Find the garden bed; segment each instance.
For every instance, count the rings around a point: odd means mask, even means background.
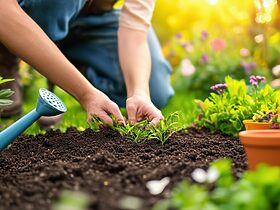
[[[89,129],[80,132],[73,128],[69,128],[64,134],[59,131],[50,131],[44,135],[30,136],[23,135],[18,138],[11,147],[0,153],[0,210],[26,209],[24,210],[50,209],[52,204],[63,190],[75,190],[86,192],[90,197],[90,209],[99,210],[111,210],[120,209],[120,201],[128,195],[138,197],[142,202],[142,209],[150,209],[155,202],[169,195],[172,188],[185,177],[190,177],[191,172],[196,168],[206,169],[211,161],[227,157],[233,160],[233,172],[236,177],[240,176],[247,167],[247,163],[243,147],[238,138],[225,136],[220,134],[212,134],[204,130],[191,129],[187,132],[183,131],[173,134],[166,144],[162,145],[158,142],[154,141],[138,144],[127,140],[114,131],[106,129],[96,133]],[[151,195],[146,187],[146,182],[150,180],[157,180],[164,177],[171,177],[170,183],[160,195],[155,196]]]

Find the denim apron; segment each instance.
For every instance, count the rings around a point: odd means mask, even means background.
[[[85,4],[85,0],[18,0],[18,2],[23,9],[45,32],[58,46],[62,52],[71,62],[81,64],[86,67],[85,76],[95,87],[106,94],[121,107],[125,107],[126,95],[126,90],[124,81],[119,62],[118,51],[118,42],[117,35],[120,10],[115,10],[104,12],[89,14],[83,14],[81,11]],[[150,82],[150,93],[153,103],[159,108],[163,107],[168,101],[174,93],[170,83],[170,78],[171,68],[168,62],[164,58],[162,54],[159,42],[152,28],[150,28],[148,34],[148,41],[152,62],[152,66]]]

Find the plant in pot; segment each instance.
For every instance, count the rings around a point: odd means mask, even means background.
[[[274,104],[269,106],[266,104],[265,104],[261,106],[260,110],[258,110],[250,120],[244,120],[243,122],[245,126],[246,130],[250,130],[269,129],[279,129],[280,127],[280,117],[278,114],[280,110],[280,107],[277,107],[277,104]]]
[[[277,120],[275,116],[277,112],[277,108],[280,107],[280,90],[273,89],[269,84],[265,84],[265,78],[261,76],[251,76],[249,85],[248,86],[244,80],[236,80],[228,76],[226,76],[224,84],[217,84],[211,87],[212,92],[208,98],[206,98],[203,102],[198,100],[197,103],[200,108],[200,114],[196,123],[200,127],[204,127],[214,132],[221,132],[228,135],[238,136],[240,131],[245,129],[249,123],[253,124],[265,124],[265,129],[271,128],[268,125]],[[263,122],[266,117],[271,117],[271,121],[269,123]]]
[[[269,84],[264,87],[261,86],[261,83],[265,83],[265,78],[260,76],[250,76],[251,90],[251,94],[254,100],[257,105],[257,109],[254,113],[252,118],[250,119],[243,120],[246,130],[271,129],[269,128],[279,128],[280,120],[279,118],[278,120],[278,113],[280,106],[280,99],[279,90],[273,90]]]
[[[264,77],[252,76],[250,78],[250,82],[254,89],[254,93],[255,101],[261,103],[260,107],[254,114],[251,120],[244,120],[243,122],[245,125],[247,131],[240,132],[239,136],[243,145],[244,145],[250,169],[255,169],[259,163],[265,163],[276,166],[280,166],[280,130],[271,130],[279,128],[280,122],[280,117],[278,114],[280,110],[279,101],[280,101],[279,92],[280,91],[274,90],[269,86],[266,86],[267,91],[265,93],[259,86],[260,82],[264,81]],[[272,99],[265,99],[269,97]]]
[[[198,126],[207,128],[214,132],[221,132],[225,134],[237,136],[242,129],[243,131],[245,127],[243,123],[246,123],[249,118],[252,121],[256,120],[255,124],[267,124],[267,128],[274,127],[278,127],[280,123],[278,116],[278,107],[280,107],[280,90],[273,89],[269,84],[265,84],[265,78],[260,76],[251,76],[249,81],[251,85],[247,85],[243,79],[239,81],[226,76],[225,80],[226,84],[218,84],[211,87],[214,92],[202,103],[200,100],[201,114],[197,122]],[[254,169],[257,164],[263,162],[273,165],[280,165],[280,131],[271,129],[269,130],[265,130],[242,132],[240,133],[240,137],[245,149],[248,159],[250,169]],[[265,120],[269,122],[256,122],[259,121],[265,121]]]

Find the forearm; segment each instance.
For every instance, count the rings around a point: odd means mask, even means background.
[[[92,86],[79,72],[64,56],[55,45],[32,19],[27,15],[23,11],[15,0],[0,0],[0,42],[10,49],[15,54],[24,60],[38,70],[42,74],[68,92],[81,102],[85,99],[87,92],[95,90]]]
[[[139,95],[147,97],[150,97],[149,88],[149,82],[151,70],[151,60],[150,53],[147,42],[147,36],[146,32],[139,31],[128,29],[120,26],[118,34],[119,50],[119,54],[120,62],[124,77],[126,85],[127,91],[127,96],[128,98],[134,95]]]

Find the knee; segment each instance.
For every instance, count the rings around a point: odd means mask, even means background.
[[[166,106],[167,104],[174,94],[174,92],[170,85],[169,87],[165,87],[165,90],[162,90],[158,91],[158,93],[152,96],[151,97],[153,104],[159,109],[160,109]]]
[[[161,60],[161,61],[154,65],[153,64],[152,70],[150,84],[150,89],[151,97],[152,101],[156,107],[160,109],[167,105],[168,101],[171,99],[174,94],[174,91],[172,87],[170,82],[170,78],[171,68],[169,64],[166,60]]]

